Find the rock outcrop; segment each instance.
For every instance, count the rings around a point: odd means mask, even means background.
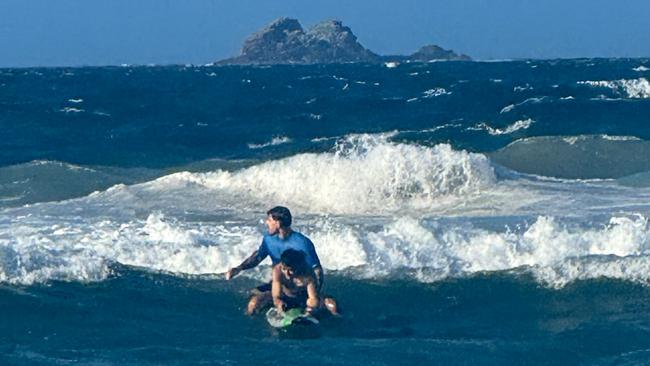
[[[468,56],[463,54],[458,54],[450,50],[446,50],[436,45],[427,45],[422,47],[416,52],[409,56],[409,60],[414,61],[426,62],[434,60],[451,60],[468,61],[472,59]]]
[[[380,56],[367,49],[360,44],[350,28],[343,25],[341,21],[335,20],[321,22],[305,32],[297,19],[280,18],[249,37],[245,42],[239,56],[218,61],[216,65],[243,64],[307,64],[360,62],[377,63],[390,61],[409,62],[426,62],[434,60],[472,60],[467,56],[458,54],[434,45],[425,46],[411,56]]]
[[[363,62],[379,62],[379,56],[366,49],[359,43],[349,27],[344,26],[341,22],[336,20],[321,22],[305,32],[300,24],[296,19],[280,18],[248,38],[245,42],[240,55],[236,57],[220,61],[216,64],[305,64],[328,63]]]

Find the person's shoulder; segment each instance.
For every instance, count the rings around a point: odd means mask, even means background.
[[[273,235],[266,233],[263,236],[263,241],[262,239],[263,245],[264,245],[268,247],[273,247],[278,245],[279,243],[279,238],[277,234]]]
[[[273,266],[271,272],[272,279],[273,281],[281,279],[282,275],[282,273],[279,265],[275,265],[277,266]]]
[[[304,243],[309,247],[313,248],[314,246],[314,245],[311,239],[305,235],[301,234],[300,233],[303,243]]]
[[[272,235],[268,233],[264,233],[263,236],[263,241],[268,241],[277,240],[278,236],[277,234]]]
[[[296,231],[293,231],[293,235],[296,235],[296,239],[303,241],[311,242],[311,240],[305,235],[300,232]]]

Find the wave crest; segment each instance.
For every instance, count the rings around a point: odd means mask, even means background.
[[[645,78],[639,78],[637,79],[625,79],[609,81],[579,81],[578,84],[584,85],[588,85],[592,87],[602,87],[611,89],[616,92],[629,98],[636,99],[641,99],[650,98],[650,82]]]
[[[603,277],[646,283],[650,283],[650,235],[647,218],[640,215],[614,216],[602,227],[570,226],[553,217],[539,216],[532,224],[512,229],[498,230],[482,228],[464,220],[399,218],[347,223],[332,217],[320,217],[301,228],[314,242],[325,269],[342,271],[343,275],[374,279],[396,276],[406,277],[423,282],[432,282],[452,277],[464,277],[484,272],[501,271],[529,272],[542,284],[558,289],[573,281]],[[72,221],[51,226],[26,222],[5,227],[0,238],[0,282],[23,284],[39,283],[57,280],[89,282],[103,280],[111,275],[111,263],[117,263],[152,270],[191,275],[222,273],[249,255],[259,244],[261,233],[256,227],[204,222],[182,222],[155,212],[145,219],[122,222],[108,220],[80,223]],[[263,267],[245,274],[262,280],[268,276],[268,270]]]
[[[387,135],[354,135],[339,141],[333,153],[311,154],[302,154],[265,163],[232,173],[221,171],[212,173],[184,175],[183,178],[216,190],[222,190],[238,196],[246,195],[263,202],[282,202],[293,207],[297,206],[313,212],[350,213],[365,213],[409,207],[414,208],[435,205],[437,200],[444,197],[451,198],[477,193],[493,185],[496,180],[492,166],[484,155],[453,150],[450,145],[444,144],[428,147],[387,142]]]

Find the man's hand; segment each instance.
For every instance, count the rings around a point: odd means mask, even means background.
[[[230,269],[226,272],[225,277],[227,281],[233,278],[238,275],[241,271],[252,268],[258,265],[264,258],[258,258],[258,251],[256,250],[246,259],[238,266]]]
[[[312,307],[308,306],[305,308],[304,315],[310,316],[313,316],[316,309]]]
[[[286,308],[286,304],[283,300],[279,299],[275,299],[277,300],[274,300],[274,304],[278,311],[282,313],[283,312],[284,312]]]
[[[225,276],[226,280],[229,280],[233,278],[239,274],[242,270],[241,267],[233,267],[227,271]]]

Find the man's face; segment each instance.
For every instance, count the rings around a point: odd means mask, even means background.
[[[305,286],[305,282],[304,278],[300,276],[296,277],[293,268],[290,267],[282,263],[280,263],[280,269],[283,274],[286,278],[291,280],[298,286]]]
[[[268,215],[266,220],[265,223],[268,229],[268,233],[271,235],[275,235],[279,230],[280,226],[280,222],[276,220],[273,219],[271,215]]]
[[[280,263],[280,268],[282,272],[286,278],[292,278],[294,273],[292,268],[288,266],[283,263]]]

